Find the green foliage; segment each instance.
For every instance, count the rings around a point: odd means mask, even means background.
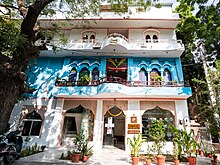
[[[75,148],[73,152],[74,153],[80,153],[82,155],[87,155],[92,154],[92,147],[94,146],[89,146],[89,138],[86,137],[83,131],[80,131],[80,133],[76,135],[75,139],[74,140]]]
[[[153,121],[150,127],[149,132],[150,137],[153,139],[154,143],[155,150],[159,156],[160,154],[161,156],[161,150],[165,144],[165,126],[163,122],[164,121],[158,120],[157,119]]]
[[[140,156],[139,155],[139,151],[141,147],[143,142],[145,142],[145,140],[142,140],[142,135],[140,132],[137,136],[135,135],[134,134],[133,139],[129,138],[128,137],[127,142],[130,146],[131,150],[131,156],[136,157]]]
[[[35,145],[24,147],[26,148],[22,150],[21,153],[21,157],[24,157],[28,156],[41,152],[43,152],[46,146],[40,146],[36,144],[38,143],[33,144]]]
[[[90,80],[92,79],[86,74],[81,77],[80,78],[78,81],[79,81],[79,85],[88,85]]]
[[[19,30],[21,22],[18,20],[13,20],[7,17],[0,17],[0,41],[1,39],[0,46],[0,55],[6,56],[12,58],[12,54],[15,50],[16,52],[17,47],[23,47],[26,41],[25,36],[20,34]]]
[[[196,154],[196,149],[198,145],[194,138],[194,131],[192,129],[188,132],[185,127],[183,130],[178,130],[180,129],[175,128],[175,126],[171,125],[170,128],[171,131],[174,135],[173,142],[176,146],[177,145],[179,151],[179,155],[181,158],[182,154],[182,151],[186,154],[190,156],[192,155],[192,153]]]

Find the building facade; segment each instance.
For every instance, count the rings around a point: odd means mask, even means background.
[[[41,26],[49,30],[55,23],[60,25],[60,29],[65,35],[68,43],[64,44],[58,36],[43,39],[37,44],[46,44],[47,50],[41,51],[40,56],[37,60],[31,62],[27,72],[29,85],[37,90],[24,101],[20,101],[14,108],[11,116],[10,123],[15,128],[22,124],[23,128],[22,136],[30,138],[29,144],[37,143],[48,147],[67,146],[72,145],[72,140],[76,134],[83,130],[93,144],[95,151],[106,145],[111,145],[128,151],[127,138],[132,136],[141,132],[144,138],[150,140],[149,133],[149,129],[151,122],[155,119],[159,119],[164,121],[166,128],[166,140],[169,142],[173,138],[169,128],[170,123],[181,129],[185,125],[189,125],[189,117],[187,105],[187,98],[191,96],[191,88],[186,86],[184,81],[180,57],[184,50],[184,46],[181,41],[176,39],[175,29],[180,19],[177,14],[172,12],[172,4],[168,3],[164,3],[160,9],[152,5],[146,9],[134,6],[128,7],[128,12],[118,15],[111,11],[111,6],[107,4],[100,7],[102,11],[99,17],[68,19],[40,19]]]

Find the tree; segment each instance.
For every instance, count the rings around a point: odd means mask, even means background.
[[[83,1],[79,0],[74,1],[68,0],[61,1],[49,0],[35,0],[31,1],[17,0],[0,0],[0,24],[1,28],[0,35],[1,40],[6,42],[1,42],[0,47],[1,50],[0,55],[0,114],[0,134],[4,132],[7,126],[8,121],[13,108],[18,99],[22,97],[24,93],[29,92],[33,92],[33,89],[31,89],[24,83],[27,78],[25,72],[30,60],[39,56],[39,51],[45,48],[46,43],[42,43],[42,45],[38,46],[35,45],[35,42],[40,39],[45,37],[45,33],[40,28],[37,23],[38,17],[44,15],[52,15],[57,13],[61,13],[65,16],[72,17],[82,17],[87,16],[91,14],[98,15],[99,11],[100,4],[103,0],[93,0],[91,1],[87,0]],[[132,0],[134,1],[127,0],[117,1],[119,0],[112,1],[113,10],[117,11],[125,11],[128,4],[136,3],[139,6],[149,6],[149,3],[141,0],[140,1]]]
[[[0,56],[0,108],[0,133],[3,133],[7,127],[7,124],[12,110],[14,106],[18,99],[22,97],[24,93],[33,91],[24,83],[27,78],[25,71],[27,69],[28,63],[31,59],[39,57],[39,51],[45,47],[42,45],[37,47],[35,44],[36,41],[44,37],[41,29],[37,25],[37,21],[39,16],[43,14],[55,14],[55,10],[66,8],[64,4],[69,4],[69,7],[67,11],[59,10],[60,12],[67,13],[72,16],[78,16],[87,15],[91,12],[98,15],[98,12],[100,1],[96,0],[90,1],[75,1],[74,2],[67,0],[65,3],[64,1],[56,2],[53,0],[44,0],[26,1],[26,5],[23,0],[12,1],[14,0],[0,0],[0,11],[1,15],[0,20],[0,36],[1,40],[0,49],[1,49]],[[82,7],[85,10],[77,10]],[[20,16],[17,15],[19,11]],[[20,19],[13,19],[18,18]]]
[[[211,131],[215,137],[218,130],[219,130],[219,126],[218,119],[215,114],[220,114],[217,107],[218,103],[218,95],[216,91],[215,84],[219,84],[215,81],[219,78],[217,77],[212,77],[217,73],[214,71],[217,65],[216,60],[220,59],[220,2],[214,0],[210,3],[208,3],[208,0],[180,0],[180,5],[176,8],[182,19],[180,24],[178,25],[177,30],[178,37],[182,39],[184,43],[186,50],[182,57],[184,75],[186,75],[185,80],[189,82],[193,90],[193,95],[190,99],[191,108],[197,109],[200,113],[199,118],[203,123],[208,121],[210,127],[208,127],[216,132]],[[198,10],[196,12],[194,6],[197,6]],[[192,14],[193,11],[196,14]],[[213,120],[214,117],[217,120]],[[209,119],[207,120],[201,120],[203,119]]]

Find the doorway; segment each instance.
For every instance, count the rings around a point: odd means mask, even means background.
[[[123,150],[125,150],[125,116],[122,110],[120,109],[116,106],[115,106],[108,110],[104,116],[104,131],[103,144],[104,146],[108,145],[109,146],[113,146]]]

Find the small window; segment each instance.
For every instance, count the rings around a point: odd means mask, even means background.
[[[22,136],[39,136],[42,123],[42,119],[40,115],[34,110],[34,111],[26,115],[25,119],[24,120],[24,127],[22,132]]]
[[[153,35],[153,41],[154,43],[158,42],[158,38],[157,35]]]
[[[88,35],[84,34],[83,37],[83,41],[84,43],[88,42]]]
[[[95,42],[95,35],[91,35],[90,38],[90,42],[93,43]]]
[[[145,40],[146,38],[146,43],[151,42],[151,38],[150,35],[146,35]]]

